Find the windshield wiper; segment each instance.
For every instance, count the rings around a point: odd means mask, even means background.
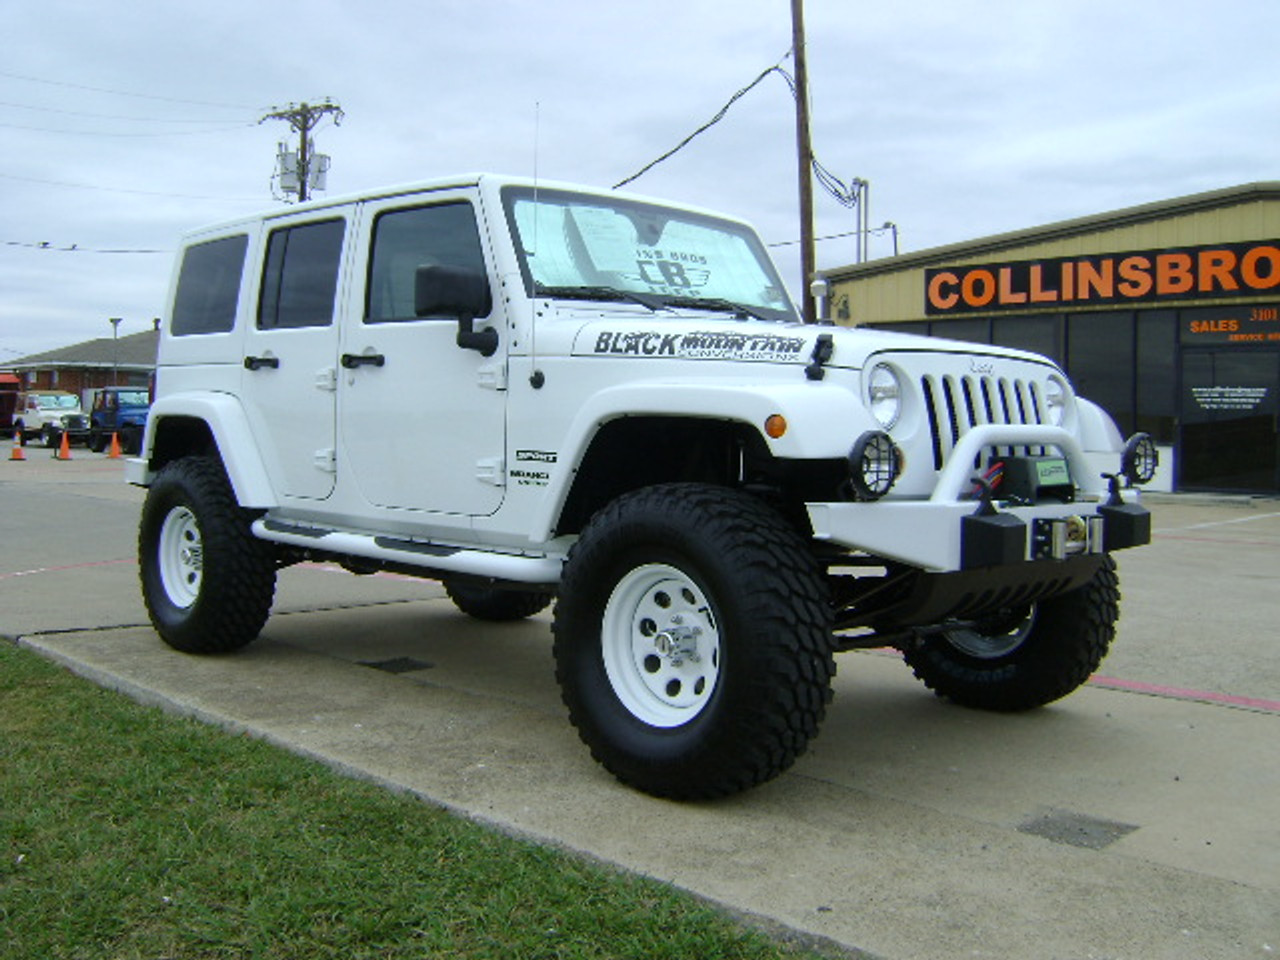
[[[661,298],[661,302],[667,306],[689,307],[732,312],[741,319],[752,318],[767,321],[773,321],[779,318],[769,316],[759,309],[721,298],[702,298],[686,296],[675,297],[670,296]]]
[[[664,309],[666,305],[662,298],[653,295],[606,286],[546,286],[535,282],[534,289],[535,295],[566,299],[619,301],[630,301],[641,305],[653,312]]]

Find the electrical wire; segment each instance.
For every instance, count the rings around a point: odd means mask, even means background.
[[[722,120],[734,103],[749,92],[771,74],[777,72],[786,77],[786,73],[779,66],[792,53],[788,52],[778,63],[760,73],[751,83],[734,93],[721,109],[708,121],[683,139],[680,143],[633,174],[614,185],[612,189],[617,189],[637,179],[651,169],[680,151],[699,135]]]
[[[110,187],[99,185],[44,179],[14,175],[0,172],[0,178],[5,179],[51,186],[76,188],[134,195],[209,201],[226,203],[232,202],[261,203],[263,198],[231,197],[221,197],[205,195],[197,195]]]
[[[113,254],[171,254],[173,250],[163,249],[126,249],[122,248],[114,249],[85,248],[77,244],[72,244],[64,246],[56,246],[48,242],[35,243],[14,241],[0,241],[3,246],[18,247],[54,252],[71,253]]]
[[[0,71],[0,77],[30,82],[113,95],[181,104],[247,111],[252,111],[256,108],[239,104],[231,104],[178,98],[159,95],[116,90],[62,81],[52,80],[13,73],[6,71]]]
[[[724,118],[735,103],[771,75],[776,73],[784,79],[794,99],[799,99],[799,93],[794,79],[781,65],[794,51],[789,51],[776,64],[761,72],[751,83],[734,93],[719,111],[709,120],[686,137],[674,147],[646,165],[629,177],[614,185],[613,189],[617,189],[635,180],[685,147],[694,139]],[[811,166],[815,180],[824,191],[844,206],[851,208],[857,205],[861,197],[859,180],[846,184],[821,164],[815,155],[811,159]]]

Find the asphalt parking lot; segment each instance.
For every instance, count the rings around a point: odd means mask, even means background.
[[[194,658],[172,652],[151,631],[137,591],[135,528],[142,492],[123,484],[121,463],[76,448],[67,463],[29,447],[26,462],[0,462],[0,634],[140,699],[261,736],[363,777],[410,790],[469,817],[665,880],[733,909],[832,941],[856,954],[884,958],[1258,958],[1280,956],[1280,654],[1276,643],[1280,565],[1280,499],[1153,497],[1154,545],[1120,556],[1123,620],[1114,650],[1090,685],[1058,704],[1024,716],[987,715],[950,706],[930,696],[895,655],[877,652],[841,655],[835,693],[822,734],[792,771],[766,786],[722,802],[684,805],[655,800],[620,786],[592,762],[565,718],[552,674],[548,617],[495,628],[458,614],[436,585],[393,576],[356,577],[320,564],[283,571],[274,613],[259,641],[232,657]]]

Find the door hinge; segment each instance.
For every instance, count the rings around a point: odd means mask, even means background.
[[[481,365],[477,370],[477,382],[480,387],[497,391],[503,391],[507,389],[507,368],[505,362]]]
[[[336,473],[336,450],[333,448],[326,448],[315,451],[313,455],[313,465],[323,472],[332,473]]]
[[[480,481],[496,487],[505,487],[506,483],[505,476],[505,460],[501,457],[481,459],[476,463],[476,478]]]
[[[330,392],[336,391],[338,381],[336,367],[327,367],[316,371],[314,384],[317,389]]]

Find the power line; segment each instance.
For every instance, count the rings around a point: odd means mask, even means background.
[[[0,178],[44,185],[136,195],[221,202],[247,202],[262,203],[261,198],[232,197],[222,197],[163,192],[111,187],[99,185],[36,178],[14,175],[0,172]]]
[[[677,153],[703,132],[722,120],[734,103],[759,84],[772,73],[778,72],[786,76],[779,66],[790,54],[789,52],[775,65],[761,72],[751,83],[734,93],[721,109],[709,120],[682,140],[679,144],[646,165],[632,175],[614,185],[612,189],[617,189],[637,179],[649,170]]]
[[[46,241],[37,243],[13,241],[0,241],[4,246],[25,248],[52,252],[73,253],[110,254],[171,254],[172,250],[162,249],[90,248],[82,247],[77,244],[73,244],[62,246],[56,246]]]
[[[85,111],[71,110],[0,100],[0,107],[5,107],[43,113],[51,113],[60,115],[132,122],[192,124],[226,124],[226,119],[213,120],[178,118],[126,116]]]
[[[110,131],[70,130],[0,122],[0,127],[14,129],[75,136],[112,137],[164,137],[220,134],[255,127],[257,123],[246,123],[203,130],[132,132]]]
[[[693,140],[725,117],[732,105],[771,75],[776,73],[784,79],[794,99],[799,96],[794,78],[780,64],[793,54],[789,52],[778,63],[761,72],[751,83],[734,93],[724,105],[712,118],[695,130],[674,147],[641,168],[634,174],[614,185],[612,189],[617,189],[635,180],[685,147]],[[853,207],[858,203],[857,187],[851,187],[836,177],[814,156],[811,161],[815,179],[830,196],[846,207]]]
[[[171,97],[160,95],[117,90],[63,81],[53,80],[0,71],[0,77],[55,86],[120,96],[174,103],[246,111],[251,111],[258,108],[237,104],[231,104]]]

